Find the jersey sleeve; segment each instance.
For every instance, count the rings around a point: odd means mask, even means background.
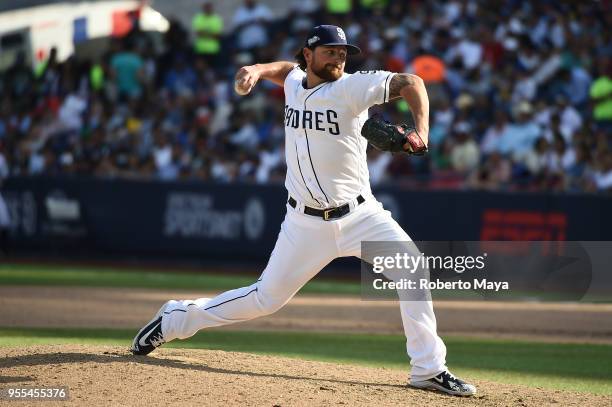
[[[286,88],[289,84],[294,83],[301,83],[301,82],[306,75],[304,71],[300,69],[298,65],[296,65],[287,75],[284,82],[284,87]]]
[[[389,99],[389,86],[391,78],[396,74],[392,72],[379,70],[381,71],[359,71],[351,75],[344,81],[345,91],[347,102],[355,114],[359,114],[373,105],[386,103]]]

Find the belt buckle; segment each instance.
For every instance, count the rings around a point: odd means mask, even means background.
[[[326,209],[328,210],[324,210],[324,215],[323,217],[325,221],[328,221],[329,219],[330,213],[335,209]]]

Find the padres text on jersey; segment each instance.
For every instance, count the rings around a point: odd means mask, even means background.
[[[308,90],[304,85],[305,72],[296,67],[289,74],[284,82],[285,98],[285,120],[287,172],[285,185],[290,195],[307,206],[324,208],[339,206],[353,199],[360,194],[371,195],[366,155],[367,141],[360,134],[361,127],[368,117],[368,108],[373,105],[387,102],[389,95],[389,84],[393,73],[385,71],[363,71],[352,74],[345,73],[336,81],[323,83]]]

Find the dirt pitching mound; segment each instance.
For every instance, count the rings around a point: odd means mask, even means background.
[[[444,406],[467,405],[489,406],[596,405],[610,405],[611,398],[600,396],[476,381],[480,394],[472,398],[459,398],[406,387],[407,373],[400,371],[381,368],[371,368],[222,351],[162,349],[147,357],[134,357],[125,349],[116,347],[67,345],[0,348],[0,388],[21,386],[36,387],[69,386],[70,404],[94,406],[123,405],[173,405],[274,406],[385,405]],[[0,404],[13,405],[8,400]]]

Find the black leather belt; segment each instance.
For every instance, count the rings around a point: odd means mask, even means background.
[[[306,206],[304,208],[304,213],[311,216],[315,216],[320,217],[327,221],[327,220],[340,218],[344,216],[350,212],[350,207],[349,203],[348,203],[341,206],[333,208],[325,209],[318,209]],[[298,202],[293,198],[289,196],[288,202],[291,207],[296,208]],[[361,194],[356,198],[359,205],[365,202],[365,198]]]

